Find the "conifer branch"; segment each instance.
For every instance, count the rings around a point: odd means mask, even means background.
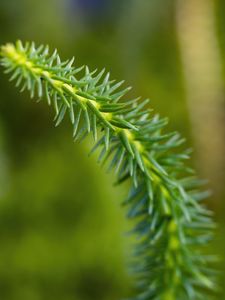
[[[110,170],[114,169],[117,177],[116,184],[130,180],[131,186],[128,197],[123,204],[128,206],[128,218],[136,218],[136,224],[132,232],[139,238],[135,250],[133,269],[137,280],[138,294],[134,299],[143,300],[190,300],[205,299],[206,289],[215,290],[215,274],[211,267],[214,257],[205,254],[205,248],[212,237],[214,224],[211,218],[212,213],[200,202],[209,195],[199,190],[202,184],[195,176],[190,168],[185,166],[185,162],[189,157],[189,151],[181,151],[180,146],[184,141],[177,132],[164,134],[163,130],[167,123],[167,119],[162,119],[155,115],[146,107],[148,100],[140,102],[139,98],[131,100],[123,100],[130,88],[119,90],[123,82],[117,83],[110,79],[109,73],[93,71],[89,71],[88,67],[73,67],[73,60],[62,62],[56,50],[50,56],[48,47],[41,46],[36,48],[34,43],[27,43],[23,45],[19,40],[16,45],[10,44],[1,47],[1,63],[5,68],[5,73],[12,73],[10,80],[16,80],[16,86],[21,87],[21,91],[28,89],[32,98],[37,95],[40,100],[45,99],[49,105],[53,105],[55,112],[55,120],[57,127],[68,113],[73,127],[73,135],[75,140],[82,140],[91,132],[96,143],[91,152],[101,149],[98,161],[103,164],[108,163]]]

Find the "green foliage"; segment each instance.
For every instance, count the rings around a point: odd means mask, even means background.
[[[33,43],[23,45],[19,40],[16,45],[8,44],[1,47],[2,64],[6,69],[6,73],[12,73],[10,80],[16,80],[16,86],[21,87],[21,91],[28,89],[32,98],[37,94],[40,100],[45,99],[48,104],[53,106],[55,110],[55,125],[59,125],[68,113],[73,127],[73,135],[75,140],[82,141],[90,132],[93,136],[95,145],[90,153],[100,148],[99,163],[108,165],[109,170],[115,170],[117,178],[116,185],[129,180],[131,184],[128,198],[122,203],[128,207],[128,218],[135,219],[137,223],[131,233],[136,234],[138,241],[134,251],[134,258],[132,269],[136,276],[138,293],[136,299],[145,300],[150,299],[166,300],[205,299],[205,289],[214,290],[215,273],[210,266],[215,258],[206,254],[205,249],[212,237],[212,231],[214,224],[211,218],[211,214],[201,202],[209,193],[198,190],[203,182],[197,179],[190,168],[185,166],[184,162],[189,158],[189,151],[181,151],[179,147],[184,141],[177,132],[169,133],[162,132],[168,121],[152,114],[151,110],[146,107],[148,100],[140,102],[139,98],[125,101],[123,97],[131,88],[119,89],[123,82],[115,83],[105,71],[89,71],[88,67],[73,67],[73,60],[62,62],[56,51],[50,56],[48,47],[41,46],[37,49]]]
[[[129,285],[122,253],[123,237],[120,233],[125,226],[122,210],[114,203],[114,198],[121,199],[123,192],[120,188],[116,189],[109,185],[111,176],[105,176],[104,171],[96,167],[95,161],[82,154],[88,146],[86,142],[80,147],[72,147],[68,142],[70,135],[63,130],[57,130],[57,134],[41,144],[41,150],[37,147],[32,149],[26,157],[26,163],[17,170],[17,177],[8,181],[8,187],[4,194],[0,196],[0,277],[1,299],[8,300],[85,300],[89,299],[108,300],[114,300],[127,293]],[[86,181],[89,175],[93,180],[88,180],[88,189]],[[100,179],[101,186],[97,185]],[[79,157],[79,164],[76,158]]]

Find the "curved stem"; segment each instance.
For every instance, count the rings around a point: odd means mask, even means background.
[[[213,288],[211,274],[205,266],[207,258],[202,256],[198,258],[199,251],[208,241],[211,236],[210,230],[213,224],[210,218],[210,212],[197,202],[205,197],[205,193],[196,192],[196,187],[200,185],[197,179],[187,176],[190,169],[185,167],[182,161],[188,158],[188,152],[179,152],[175,150],[183,141],[177,133],[167,134],[162,134],[162,128],[166,125],[166,121],[154,116],[150,117],[150,111],[143,108],[147,102],[138,103],[138,99],[123,101],[119,100],[130,90],[116,91],[122,83],[115,83],[109,80],[108,73],[102,81],[103,71],[96,75],[86,67],[84,76],[79,79],[74,75],[80,74],[83,68],[75,68],[71,66],[73,61],[61,62],[56,50],[51,57],[48,53],[48,48],[40,47],[36,49],[33,43],[23,46],[21,42],[17,42],[16,46],[8,44],[1,48],[2,63],[7,72],[13,72],[11,79],[17,79],[17,86],[25,80],[22,90],[27,88],[33,97],[36,91],[39,97],[47,99],[48,104],[53,104],[56,112],[56,126],[61,122],[68,110],[72,122],[75,138],[82,139],[91,131],[96,141],[99,127],[101,135],[93,150],[101,148],[99,161],[103,163],[111,159],[110,168],[114,168],[118,174],[116,182],[120,183],[131,177],[132,183],[130,192],[124,204],[129,205],[128,218],[136,218],[137,223],[133,231],[140,239],[135,251],[136,256],[134,270],[137,274],[140,288],[140,293],[137,299],[179,300],[192,299],[203,299],[198,288]]]

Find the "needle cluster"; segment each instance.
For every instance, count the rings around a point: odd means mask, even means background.
[[[201,191],[202,181],[196,178],[193,171],[185,164],[189,156],[189,150],[183,152],[180,147],[184,141],[177,132],[165,133],[164,129],[167,124],[167,119],[163,119],[153,113],[148,107],[148,100],[132,99],[126,100],[125,96],[130,88],[121,89],[123,81],[117,83],[110,79],[110,75],[103,70],[99,72],[90,70],[87,66],[77,67],[73,65],[74,59],[62,62],[56,50],[49,54],[49,48],[44,46],[36,47],[34,43],[28,43],[24,45],[19,41],[15,44],[7,44],[1,47],[1,63],[7,73],[11,73],[10,80],[16,80],[16,86],[23,90],[27,89],[31,96],[45,101],[54,107],[56,125],[60,124],[67,114],[70,118],[73,129],[73,136],[75,140],[83,140],[87,135],[92,134],[95,142],[92,152],[100,148],[98,161],[102,164],[108,164],[109,169],[115,171],[118,184],[126,181],[130,182],[131,187],[127,199],[122,203],[128,207],[128,218],[136,219],[135,226],[132,231],[137,237],[137,244],[134,250],[134,258],[132,269],[135,274],[138,293],[134,299],[143,300],[198,300],[205,299],[205,293],[207,289],[214,290],[214,273],[210,266],[215,257],[204,254],[212,235],[214,224],[211,218],[212,213],[206,208],[202,202],[209,194]]]

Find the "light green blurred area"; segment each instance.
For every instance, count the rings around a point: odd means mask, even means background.
[[[126,211],[120,205],[126,194],[127,186],[113,187],[114,174],[108,174],[96,164],[97,155],[88,157],[88,153],[93,143],[91,138],[81,144],[74,144],[72,140],[72,131],[69,122],[64,122],[60,128],[54,128],[52,111],[44,103],[34,104],[26,93],[20,94],[1,71],[0,80],[1,95],[0,100],[0,300],[33,300],[46,299],[63,300],[109,300],[127,297],[132,291],[132,281],[127,271],[133,240],[124,234],[131,225],[124,218]],[[91,10],[86,7],[91,1],[75,1],[69,0],[22,0],[18,1],[0,0],[0,43],[12,42],[18,39],[48,44],[52,50],[56,47],[64,60],[75,55],[77,65],[86,64],[93,68],[111,70],[112,77],[118,79],[126,79],[127,84],[135,87],[129,96],[137,96],[150,97],[152,107],[163,116],[168,116],[170,120],[169,129],[178,130],[188,138],[187,143],[188,148],[194,144],[193,133],[195,129],[191,123],[187,102],[181,57],[175,19],[176,0],[93,1]],[[224,238],[224,218],[225,212],[223,179],[218,183],[219,191],[209,202],[209,206],[214,210],[221,229],[217,239],[212,246],[213,251],[222,254],[225,247]],[[221,64],[224,71],[225,59],[225,4],[223,0],[217,0],[216,5],[216,20],[215,29],[221,54]],[[195,155],[191,165],[197,166],[201,174],[201,168]],[[103,6],[95,10],[94,2]],[[223,295],[219,295],[217,299],[225,299]],[[220,126],[224,127],[224,119]]]
[[[87,145],[74,149],[68,135],[66,136],[59,138],[54,137],[50,141],[40,144],[40,148],[30,150],[25,162],[21,167],[14,171],[12,181],[9,185],[9,191],[2,200],[0,206],[0,230],[2,245],[0,252],[0,280],[1,292],[5,299],[81,299],[88,299],[94,297],[102,299],[113,299],[119,296],[118,290],[124,290],[123,282],[126,277],[124,273],[124,263],[122,258],[123,248],[123,241],[121,232],[124,228],[124,224],[118,204],[121,200],[121,191],[112,189],[110,182],[113,178],[105,177],[92,160],[87,159],[83,152],[87,152]],[[112,292],[107,294],[108,288]]]

